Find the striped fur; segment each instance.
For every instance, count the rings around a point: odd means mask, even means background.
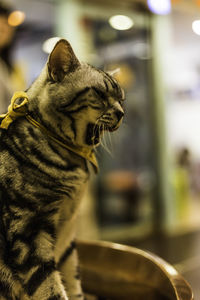
[[[14,121],[7,130],[1,129],[0,134],[0,300],[29,300],[50,300],[83,299],[77,262],[77,254],[75,240],[75,224],[80,201],[89,177],[87,162],[77,154],[65,149],[28,122],[25,118],[21,117]],[[115,80],[109,75],[77,60],[68,42],[60,39],[52,52],[47,63],[40,76],[27,91],[29,101],[27,109],[30,115],[58,137],[76,145],[94,149],[100,142],[100,138],[104,130],[113,131],[119,127],[123,114],[122,102],[124,97],[121,89]]]

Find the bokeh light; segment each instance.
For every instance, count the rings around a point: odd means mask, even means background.
[[[131,28],[134,24],[133,20],[129,17],[124,15],[114,15],[116,16],[112,16],[109,20],[110,25],[115,29],[120,30],[127,30]]]
[[[198,35],[200,35],[200,20],[195,20],[194,22],[193,20],[192,27],[193,32],[197,34]]]
[[[156,14],[165,15],[170,13],[171,11],[171,1],[169,0],[147,0],[148,6],[151,11]]]
[[[25,13],[22,11],[13,11],[8,17],[8,24],[11,26],[15,27],[20,25],[24,22],[25,18]]]
[[[50,38],[44,42],[42,48],[44,52],[50,54],[53,49],[55,45],[60,39],[60,37],[54,37]]]

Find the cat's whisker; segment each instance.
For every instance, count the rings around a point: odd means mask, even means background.
[[[112,154],[108,147],[106,139],[105,131],[106,133],[105,126],[103,123],[102,127],[103,125],[103,131],[102,140],[101,144],[105,151],[107,151],[107,153],[109,153],[112,157]]]
[[[112,155],[113,154],[113,143],[112,143],[112,138],[111,138],[111,135],[109,131],[107,132],[107,136],[108,136],[108,142],[109,142],[110,150]],[[113,155],[112,156],[113,156]]]

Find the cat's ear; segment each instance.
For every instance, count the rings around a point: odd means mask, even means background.
[[[106,71],[108,74],[114,77],[116,76],[114,75],[120,73],[120,68],[117,68],[111,71]]]
[[[54,82],[62,81],[64,77],[67,73],[72,72],[79,66],[80,66],[80,63],[75,55],[71,46],[67,40],[63,39],[62,39],[57,42],[57,43],[54,48],[49,57],[48,64],[48,70],[51,80],[56,81]]]

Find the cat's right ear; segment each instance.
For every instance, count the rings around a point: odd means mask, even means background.
[[[80,67],[80,63],[75,55],[71,46],[67,40],[63,39],[62,39],[57,42],[57,43],[54,48],[49,57],[48,64],[48,69],[49,75],[51,79],[52,80],[56,82],[61,82],[65,76],[67,74],[74,71],[79,65]]]

